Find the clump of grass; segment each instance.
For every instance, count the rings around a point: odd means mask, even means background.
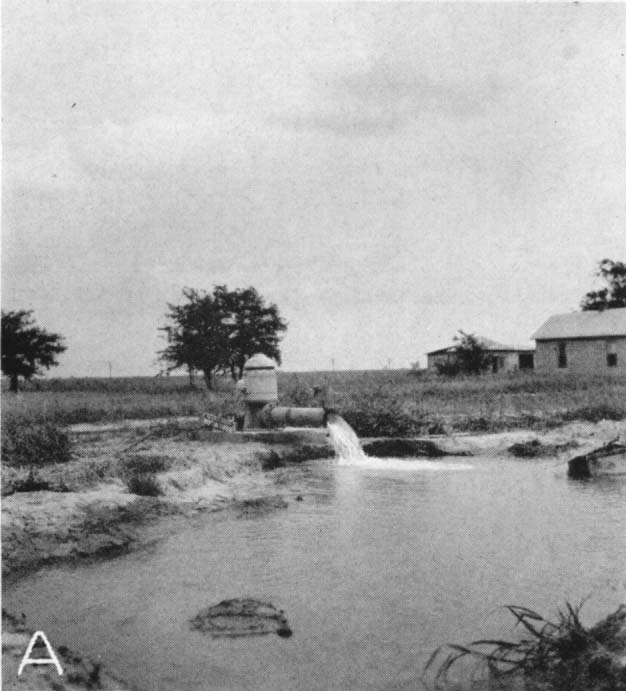
[[[2,426],[2,463],[15,468],[28,467],[30,472],[27,484],[34,487],[39,483],[35,473],[35,469],[56,464],[69,462],[72,458],[72,445],[69,436],[65,431],[50,423],[32,425],[23,423],[18,419],[7,419]]]
[[[173,462],[171,457],[163,455],[149,454],[144,455],[138,454],[131,454],[121,459],[119,463],[120,472],[122,476],[146,473],[156,473],[163,472],[171,468]]]
[[[121,476],[124,480],[130,492],[142,496],[159,496],[163,493],[156,476],[157,473],[166,471],[172,467],[172,458],[162,455],[147,455],[133,454],[125,457],[119,461],[119,471]]]
[[[154,497],[162,495],[162,490],[155,475],[151,473],[139,473],[129,476],[126,480],[127,487],[131,493],[141,496],[147,496]]]
[[[466,645],[448,644],[435,650],[426,664],[424,672],[435,669],[433,682],[436,689],[452,689],[451,671],[462,659],[475,661],[473,676],[488,674],[489,678],[522,677],[526,688],[544,691],[617,691],[626,689],[626,667],[621,664],[620,657],[626,649],[626,605],[621,605],[617,611],[593,627],[587,628],[581,623],[579,615],[582,604],[576,607],[567,602],[565,609],[559,610],[557,620],[553,623],[534,611],[522,606],[512,605],[505,607],[524,630],[526,637],[514,642],[503,640],[478,640]]]

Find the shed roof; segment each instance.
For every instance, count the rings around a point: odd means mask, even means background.
[[[477,339],[481,346],[488,351],[495,351],[499,352],[503,351],[512,352],[530,352],[535,349],[531,346],[526,346],[522,347],[503,344],[484,337],[478,336]],[[428,352],[427,355],[431,355],[456,352],[458,348],[458,344],[453,344],[453,345],[443,348]]]
[[[616,336],[626,336],[626,307],[595,311],[587,311],[553,315],[538,329],[532,337],[536,340],[546,340],[562,338],[586,338]]]

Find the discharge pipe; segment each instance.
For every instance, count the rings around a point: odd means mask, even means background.
[[[326,425],[327,417],[330,411],[320,407],[313,408],[277,406],[270,403],[262,409],[257,419],[263,427],[283,427],[287,426],[296,427],[323,427]]]

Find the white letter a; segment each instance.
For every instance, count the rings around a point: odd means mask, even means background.
[[[54,665],[59,675],[63,675],[63,670],[56,655],[43,631],[36,631],[33,635],[18,669],[17,675],[20,676],[22,674],[23,670],[26,665],[41,665],[45,664],[50,665]],[[47,658],[31,658],[30,655],[39,636],[42,639],[50,656]]]

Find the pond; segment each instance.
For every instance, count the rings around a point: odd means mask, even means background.
[[[45,631],[53,645],[63,643],[105,663],[113,673],[144,690],[277,689],[421,689],[422,666],[436,646],[446,642],[466,642],[486,635],[511,636],[510,620],[499,606],[519,603],[550,615],[567,600],[576,604],[589,595],[582,617],[589,624],[617,608],[626,595],[626,479],[586,482],[568,480],[562,463],[466,458],[340,466],[335,460],[315,461],[282,471],[293,494],[301,493],[304,501],[290,501],[288,508],[255,518],[205,516],[150,549],[113,560],[75,567],[58,567],[39,572],[8,588],[3,606],[15,613],[25,612],[31,626]],[[294,635],[214,639],[191,629],[188,622],[203,608],[236,596],[263,599],[284,610]]]

